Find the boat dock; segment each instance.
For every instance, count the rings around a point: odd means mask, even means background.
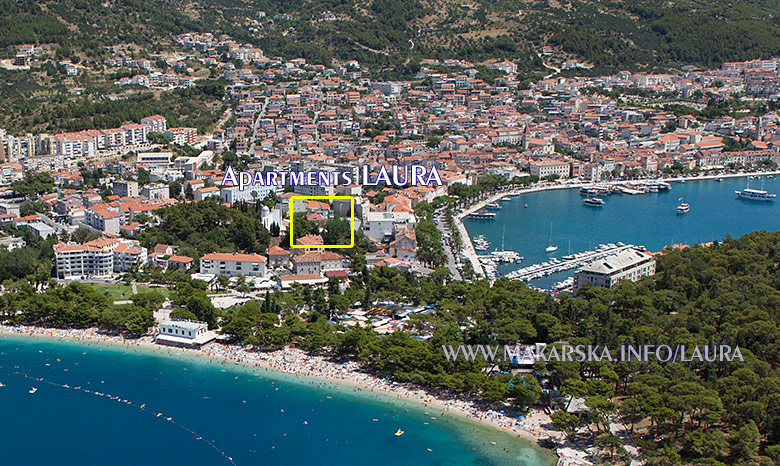
[[[603,245],[599,245],[596,250],[579,253],[569,256],[564,259],[553,258],[546,262],[525,267],[510,272],[505,275],[508,278],[527,282],[553,274],[570,270],[587,265],[589,263],[618,253],[627,249],[633,248],[641,250],[645,248],[632,245],[627,245],[619,242]]]

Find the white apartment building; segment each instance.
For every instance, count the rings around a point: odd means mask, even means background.
[[[378,212],[366,212],[363,219],[363,230],[365,235],[374,240],[381,241],[392,238],[395,233],[397,225],[403,225],[407,228],[413,228],[416,223],[416,218],[413,213],[403,211],[397,212],[388,212],[380,211]]]
[[[56,270],[57,278],[63,279],[74,278],[101,277],[110,276],[113,272],[113,251],[102,249],[95,246],[60,243],[54,247],[56,264]]]
[[[53,154],[68,157],[94,157],[97,153],[97,147],[94,138],[84,134],[73,133],[61,134],[51,138]]]
[[[54,247],[57,278],[63,279],[87,277],[103,277],[110,276],[116,272],[126,272],[135,266],[144,264],[147,259],[147,252],[145,248],[141,247],[137,241],[124,241],[113,239],[100,238],[84,244],[72,244],[58,243]]]
[[[164,116],[158,115],[151,115],[153,116],[146,117],[141,120],[141,124],[148,125],[151,132],[162,133],[166,131],[167,127],[167,122]]]
[[[583,267],[574,274],[574,286],[576,291],[586,284],[603,287],[611,288],[620,280],[627,280],[636,281],[645,276],[652,276],[655,272],[655,261],[651,255],[634,249],[626,249],[613,256],[597,261]]]
[[[149,199],[170,199],[170,189],[168,185],[160,184],[151,184],[144,186],[141,190],[141,195]]]
[[[266,269],[265,265],[266,257],[255,254],[227,253],[209,253],[200,258],[200,273],[205,274],[209,274],[233,276],[241,275],[248,276],[264,276]]]
[[[220,191],[220,196],[224,202],[231,204],[243,201],[261,201],[271,192],[281,192],[281,188],[276,186],[256,186],[247,187],[243,190],[239,190],[237,186],[222,187]]]
[[[112,192],[116,195],[122,197],[138,197],[139,193],[138,187],[138,183],[135,181],[119,180],[121,181],[114,181],[112,187]]]
[[[124,213],[117,209],[106,207],[106,204],[92,206],[84,211],[84,223],[94,229],[105,233],[120,234],[120,228],[124,222]]]
[[[121,126],[121,129],[125,131],[126,135],[126,143],[129,145],[138,145],[146,143],[148,140],[148,134],[150,131],[150,127],[145,124],[139,124],[132,123]]]

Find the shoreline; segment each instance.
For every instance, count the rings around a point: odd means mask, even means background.
[[[533,408],[521,419],[515,419],[503,413],[479,405],[476,400],[444,390],[431,392],[412,384],[395,382],[364,372],[361,364],[353,361],[341,364],[335,363],[321,356],[310,356],[301,350],[289,347],[271,352],[258,352],[248,351],[236,346],[211,343],[198,350],[159,345],[153,342],[153,337],[148,335],[134,340],[102,333],[95,329],[55,329],[26,326],[11,326],[0,324],[0,335],[4,334],[60,341],[95,343],[124,349],[137,348],[149,350],[158,355],[169,357],[180,354],[246,369],[262,369],[280,376],[291,376],[301,383],[305,379],[325,382],[339,391],[338,384],[346,385],[362,395],[380,397],[391,403],[402,401],[414,403],[419,408],[439,411],[441,417],[459,418],[461,422],[475,423],[521,440],[536,448],[558,456],[558,464],[567,461],[578,461],[569,464],[586,465],[591,463],[581,461],[584,454],[567,448],[560,452],[562,433],[555,430],[549,417],[541,409]],[[541,447],[538,441],[551,438],[558,446],[555,451]],[[580,453],[574,456],[570,451]]]
[[[522,195],[545,191],[580,188],[584,186],[595,184],[611,186],[625,181],[611,181],[596,183],[588,181],[579,181],[575,182],[547,184],[548,182],[541,186],[537,185],[533,187],[510,190],[495,193],[466,208],[461,212],[452,217],[463,241],[463,249],[459,252],[467,256],[477,274],[486,278],[482,265],[479,261],[471,238],[462,220],[470,214],[485,207],[489,203],[497,202],[502,198],[512,195]],[[751,172],[717,175],[687,176],[660,178],[655,179],[656,181],[671,182],[705,181],[718,179],[763,176],[780,176],[780,169],[766,172]]]

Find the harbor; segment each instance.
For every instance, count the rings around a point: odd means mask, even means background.
[[[464,225],[469,235],[461,234],[465,244],[471,244],[470,236],[483,236],[486,242],[500,246],[502,236],[506,236],[505,249],[523,257],[521,269],[516,262],[497,260],[490,251],[504,248],[492,246],[485,250],[475,251],[470,259],[478,263],[486,278],[492,279],[502,276],[525,280],[531,287],[549,290],[562,287],[579,265],[597,259],[598,255],[589,260],[587,253],[597,254],[599,245],[626,244],[645,245],[649,251],[658,251],[675,244],[694,244],[722,240],[727,233],[734,237],[758,229],[772,231],[780,228],[780,202],[752,200],[735,195],[735,191],[744,190],[749,180],[751,187],[760,188],[763,181],[766,193],[780,193],[780,181],[775,172],[755,174],[728,175],[688,178],[684,184],[681,179],[662,180],[670,187],[651,192],[649,183],[549,183],[516,193],[498,193],[461,212],[456,222]],[[467,215],[485,208],[486,204],[498,202],[501,207],[492,220],[473,220]],[[584,204],[583,199],[597,196],[605,202],[599,207]],[[610,188],[609,194],[598,191],[580,193],[580,188]],[[628,195],[614,186],[636,191],[644,195]],[[585,254],[574,261],[564,258],[574,254]],[[527,270],[535,264],[543,265],[532,271]]]
[[[642,250],[647,250],[642,246],[627,245],[619,242],[600,245],[594,250],[565,256],[561,259],[553,258],[547,261],[518,269],[505,275],[508,278],[527,282],[554,274],[575,269],[586,265],[590,263],[618,253],[621,251],[632,248]]]

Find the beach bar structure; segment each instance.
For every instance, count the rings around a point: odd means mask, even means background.
[[[204,322],[193,321],[187,320],[172,320],[159,323],[159,333],[155,339],[156,343],[174,346],[192,348],[198,348],[216,338],[216,333],[208,330],[208,325]]]

